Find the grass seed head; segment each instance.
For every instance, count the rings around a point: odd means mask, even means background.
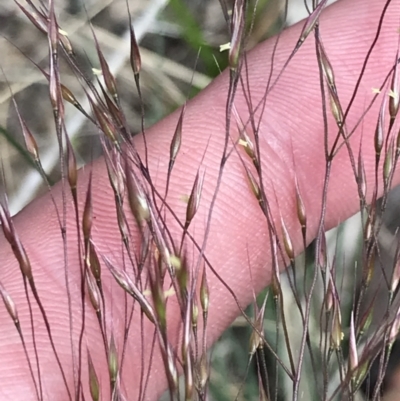
[[[398,61],[399,57],[399,52],[397,52],[396,59],[392,76],[390,91],[389,98],[389,111],[391,122],[391,126],[396,118],[398,112],[400,103],[399,94],[400,87],[399,78],[399,65]]]
[[[208,313],[210,297],[209,299],[209,289],[207,277],[206,268],[204,267],[202,275],[202,279],[200,289],[200,300],[203,313]]]
[[[100,296],[98,288],[93,278],[90,273],[86,273],[86,279],[88,290],[89,297],[92,305],[96,313],[100,313]]]
[[[70,187],[72,192],[75,193],[77,186],[78,177],[76,160],[75,153],[73,149],[72,145],[68,136],[66,136],[67,152],[67,176]]]
[[[295,255],[293,245],[289,233],[282,217],[281,216],[281,220],[282,234],[285,251],[291,262],[291,264],[294,260]]]
[[[336,93],[336,89],[335,78],[332,66],[321,42],[319,42],[319,56],[320,54],[319,60],[327,83],[330,89],[331,90],[335,93]]]
[[[150,221],[150,208],[147,197],[145,194],[144,190],[139,183],[133,172],[130,169],[127,163],[125,163],[125,171],[126,181],[128,196],[128,200],[132,214],[134,215],[136,222],[139,228],[141,228],[143,223]]]
[[[385,185],[386,188],[388,184],[392,174],[394,165],[393,166],[394,159],[394,155],[393,142],[390,142],[388,149],[385,155],[384,163],[383,168],[383,181]]]
[[[89,383],[90,393],[93,401],[98,401],[100,396],[100,389],[98,377],[95,369],[93,363],[89,350],[88,351],[87,359],[88,361],[89,379]]]
[[[343,124],[343,119],[344,119],[343,115],[343,111],[337,94],[330,87],[329,90],[329,98],[330,102],[329,102],[332,114],[335,120],[338,127],[341,128]]]
[[[133,73],[135,76],[139,76],[140,70],[141,72],[141,57],[139,47],[132,22],[131,15],[129,9],[128,10],[129,23],[130,37],[130,62]]]
[[[187,229],[197,212],[199,207],[202,194],[203,185],[204,179],[204,173],[202,174],[198,171],[193,185],[186,210],[186,217],[185,228]]]
[[[109,346],[108,361],[108,365],[110,380],[111,383],[116,383],[118,376],[119,367],[118,358],[118,354],[113,333],[111,333],[111,336]]]
[[[92,196],[92,176],[91,174],[89,181],[88,186],[85,203],[82,220],[82,228],[85,241],[87,245],[90,239],[93,221],[93,217]]]
[[[351,315],[350,324],[349,346],[349,369],[352,373],[353,372],[358,368],[358,363],[359,365],[358,358],[357,347],[355,331],[354,322],[354,314],[352,311]]]
[[[256,179],[248,167],[245,164],[245,169],[248,180],[248,182],[250,186],[250,188],[253,194],[256,198],[260,205],[263,203],[261,191],[260,187]]]
[[[5,306],[10,316],[14,323],[14,324],[18,324],[19,323],[18,314],[15,303],[9,293],[5,290],[4,286],[0,283],[0,294],[3,300]]]
[[[299,221],[303,231],[303,235],[304,235],[307,225],[307,218],[306,209],[302,198],[297,180],[296,180],[295,184],[296,196],[296,203],[297,217]]]
[[[367,333],[370,327],[373,320],[373,314],[374,310],[373,303],[364,313],[361,318],[358,327],[358,331],[357,336],[362,336],[366,333]]]
[[[170,145],[170,154],[169,167],[169,171],[170,173],[175,162],[175,160],[179,152],[182,142],[182,131],[184,114],[186,109],[186,105],[184,105],[181,110],[180,116]]]
[[[331,331],[331,344],[333,349],[337,350],[341,348],[341,344],[344,336],[342,329],[341,313],[340,308],[338,301],[337,299],[334,303],[333,312],[332,324]]]
[[[197,330],[198,322],[199,311],[197,303],[196,298],[193,298],[192,301],[192,311],[191,315],[192,323],[193,330],[195,331]]]
[[[90,270],[97,283],[100,283],[101,279],[101,267],[100,263],[95,247],[92,242],[91,240],[89,243],[89,264]]]
[[[389,338],[389,343],[393,343],[396,339],[397,338],[400,331],[400,308],[398,308],[396,315],[393,321],[390,329]]]
[[[302,43],[306,40],[308,36],[314,29],[318,23],[322,10],[324,9],[327,3],[327,0],[322,0],[314,9],[307,19],[306,20],[303,27],[300,37],[296,46],[296,50],[300,47]]]
[[[386,97],[384,97],[382,103],[379,114],[374,137],[374,144],[376,156],[378,158],[380,157],[382,149],[384,143],[385,131],[385,122],[384,118],[386,110]]]
[[[239,62],[242,51],[244,37],[245,19],[245,9],[246,3],[242,0],[236,0],[234,4],[231,26],[232,35],[229,50],[228,62],[231,70],[236,71],[238,67]]]

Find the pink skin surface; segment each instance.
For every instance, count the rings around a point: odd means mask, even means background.
[[[316,235],[320,215],[325,166],[323,147],[324,131],[321,108],[321,95],[314,40],[311,34],[268,96],[265,112],[262,117],[260,137],[265,189],[271,203],[275,223],[282,216],[292,237],[297,254],[303,250],[299,224],[296,215],[294,182],[297,177],[307,212],[309,241]],[[270,282],[271,262],[267,224],[247,183],[243,166],[237,154],[233,152],[226,165],[212,217],[206,252],[207,257],[236,295],[243,308],[252,301],[253,291],[257,292]],[[183,143],[172,174],[168,202],[183,222],[187,204],[181,199],[189,195],[199,165],[205,171],[204,188],[200,208],[191,227],[191,233],[202,243],[210,202],[215,189],[225,131],[225,106],[228,87],[228,74],[224,73],[188,105],[183,126]],[[49,196],[45,195],[31,204],[14,219],[16,229],[29,255],[38,289],[52,328],[52,332],[71,390],[73,382],[68,306],[65,286],[63,245],[54,209]],[[334,69],[341,105],[347,106],[366,55],[373,41],[384,4],[381,0],[343,0],[323,12],[320,26],[323,43]],[[93,171],[93,208],[94,218],[93,239],[100,254],[107,256],[120,269],[125,258],[116,221],[113,196],[109,185],[104,161],[100,159],[79,173],[80,203],[84,204],[89,172]],[[348,127],[352,129],[373,97],[373,88],[379,87],[394,64],[397,49],[400,8],[394,1],[386,14],[378,42],[372,53],[353,106],[347,119]],[[0,311],[0,400],[36,400],[35,393],[19,337],[4,307]],[[344,146],[334,161],[328,195],[325,229],[333,227],[357,211],[359,204],[357,190],[347,151]],[[0,279],[16,304],[32,362],[34,361],[28,307],[18,266],[5,239],[0,234]],[[68,400],[37,305],[33,302],[36,338],[45,400]],[[175,113],[147,131],[150,171],[158,189],[164,192],[170,143],[179,114]],[[214,341],[238,314],[238,309],[231,295],[210,271],[209,278],[211,301],[208,329],[209,343]],[[104,352],[96,318],[88,302],[84,341],[83,382],[88,400],[86,346],[90,351],[102,388],[102,399],[109,399],[109,387]],[[139,313],[135,314],[130,333],[121,381],[122,391],[130,401],[137,398],[142,363]],[[380,96],[350,140],[356,158],[363,133],[362,152],[367,177],[368,197],[372,195],[375,159],[373,137],[382,96]],[[248,57],[250,88],[253,104],[257,104],[263,94],[267,83],[274,39],[259,45]],[[107,302],[109,328],[113,330],[118,347],[121,348],[124,323],[123,293],[103,266],[103,281]],[[68,196],[68,263],[72,308],[79,308],[79,267],[73,207]],[[273,77],[277,75],[295,45],[303,25],[301,23],[283,33],[277,48]],[[164,371],[157,346],[145,399],[154,399],[167,387]],[[180,318],[172,298],[167,312],[171,343],[177,338]],[[249,113],[240,89],[234,102],[239,114],[245,120]],[[152,338],[151,325],[145,323],[145,367]],[[77,344],[81,317],[79,313],[73,316],[73,343]],[[168,226],[176,238],[180,237],[180,228],[167,213]],[[337,133],[332,117],[328,121],[331,142]],[[61,206],[61,185],[54,188],[54,195]],[[143,151],[143,138],[136,137],[136,146]],[[231,136],[237,140],[237,132],[233,127]],[[394,183],[400,182],[400,175],[395,174]]]

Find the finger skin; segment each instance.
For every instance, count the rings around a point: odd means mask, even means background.
[[[314,40],[311,36],[297,53],[268,96],[260,127],[260,140],[265,189],[277,223],[281,215],[290,231],[297,254],[303,250],[299,224],[296,215],[294,182],[297,177],[307,212],[309,241],[315,236],[320,217],[325,168],[321,95]],[[206,256],[235,294],[243,307],[251,301],[253,290],[257,292],[270,282],[271,258],[268,239],[268,226],[249,187],[244,170],[237,153],[233,152],[226,165],[212,216],[206,251]],[[183,126],[183,143],[172,174],[168,203],[183,222],[187,205],[181,199],[189,195],[199,166],[205,169],[204,189],[200,207],[191,227],[191,232],[201,245],[203,238],[211,200],[215,190],[223,147],[225,128],[225,107],[228,88],[228,74],[224,73],[188,105]],[[68,311],[65,286],[63,246],[54,208],[47,195],[35,201],[15,218],[15,226],[30,257],[36,282],[50,322],[57,349],[72,389],[73,384]],[[383,6],[383,1],[344,0],[324,11],[320,25],[322,40],[334,69],[341,104],[347,106],[366,54],[374,38]],[[90,170],[93,174],[94,241],[101,254],[110,258],[116,266],[123,266],[124,254],[116,221],[113,196],[109,185],[104,161],[100,159],[79,174],[80,201],[83,206]],[[347,120],[348,128],[355,125],[373,96],[372,88],[379,87],[394,63],[397,47],[400,7],[393,2],[385,18],[380,37],[372,53],[353,106]],[[0,400],[36,399],[18,335],[5,309],[0,307]],[[344,146],[334,161],[328,194],[325,228],[333,227],[357,211],[359,204],[357,190],[347,151]],[[148,131],[146,135],[149,151],[150,173],[161,192],[165,185],[170,143],[179,114],[175,113]],[[4,238],[0,236],[0,279],[16,303],[27,343],[32,352],[28,308],[18,267]],[[60,400],[67,399],[42,320],[33,302],[36,335],[45,399]],[[211,300],[208,330],[209,342],[213,342],[238,314],[238,309],[230,294],[216,277],[208,273]],[[136,313],[131,328],[121,385],[127,399],[136,399],[142,363],[140,315]],[[373,137],[382,95],[368,113],[350,141],[353,151],[357,156],[362,132],[362,150],[367,177],[368,196],[372,192],[375,160]],[[253,105],[261,99],[268,81],[274,38],[258,46],[248,57],[250,88]],[[84,346],[89,349],[102,385],[102,397],[108,398],[108,383],[104,352],[96,318],[88,302]],[[124,321],[124,295],[103,266],[103,280],[109,312],[107,319],[121,349]],[[72,202],[68,197],[68,263],[73,307],[79,308],[79,259]],[[282,33],[276,52],[273,76],[277,76],[298,39],[302,23]],[[157,346],[146,399],[154,399],[167,385]],[[180,319],[173,298],[169,303],[168,323],[172,343],[176,343]],[[243,93],[240,89],[234,102],[239,114],[245,120],[249,114]],[[144,361],[148,360],[152,337],[151,325],[146,322]],[[171,215],[167,214],[168,226],[178,240],[181,231]],[[328,122],[330,143],[338,131],[331,116]],[[78,338],[80,317],[78,313],[74,318],[74,343]],[[62,189],[59,185],[53,191],[60,205]],[[136,147],[143,152],[143,139],[137,136]],[[83,382],[88,383],[87,367],[84,361]],[[232,123],[232,137],[238,137]]]

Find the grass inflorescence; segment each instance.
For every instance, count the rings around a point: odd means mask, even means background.
[[[48,112],[37,117],[53,121],[46,141],[56,144],[49,159],[42,156],[37,126],[32,128],[23,99],[18,100],[18,87],[6,68],[3,72],[4,87],[22,135],[19,143],[14,134],[17,125],[1,129],[1,141],[15,147],[23,160],[28,163],[47,194],[14,219],[7,193],[13,177],[7,174],[8,158],[2,155],[0,294],[4,305],[0,317],[9,322],[0,338],[0,350],[6,351],[1,338],[9,336],[15,355],[14,379],[0,380],[5,399],[44,400],[147,400],[162,397],[173,400],[253,399],[268,400],[390,400],[396,390],[390,373],[400,325],[398,294],[400,276],[398,222],[394,217],[392,186],[398,182],[397,166],[400,155],[398,42],[381,57],[391,62],[374,71],[398,9],[393,0],[374,3],[369,30],[357,63],[349,60],[351,75],[345,67],[347,56],[336,49],[341,32],[333,34],[327,0],[306,3],[308,16],[297,28],[287,31],[288,2],[274,10],[269,1],[222,0],[218,3],[223,32],[214,43],[208,40],[188,2],[174,0],[165,14],[184,16],[177,35],[184,38],[193,64],[188,67],[171,60],[170,72],[181,67],[181,77],[187,76],[184,88],[163,71],[156,85],[173,88],[158,96],[150,94],[146,66],[157,56],[139,45],[143,37],[132,14],[133,2],[123,1],[126,50],[121,63],[130,68],[130,79],[110,62],[104,48],[108,40],[119,42],[119,37],[98,27],[91,3],[81,7],[81,18],[92,40],[87,50],[62,23],[56,0],[10,1],[10,9],[20,14],[40,33],[40,50],[47,54],[43,62],[9,39],[4,42],[32,66],[43,85],[28,96],[30,107],[43,102]],[[159,112],[149,104],[163,101],[167,92],[174,100],[164,113],[178,107],[172,117],[150,129]],[[144,13],[155,26],[157,13],[166,3],[154,1]],[[210,70],[220,74],[205,95],[190,98],[211,81]],[[334,230],[328,231],[358,209],[360,213]],[[255,43],[273,34],[267,45],[251,50]],[[352,29],[343,26],[343,42]],[[88,141],[81,129],[95,133]],[[309,111],[302,102],[308,101],[316,107]],[[42,238],[35,235],[39,218]],[[208,92],[216,98],[203,101]],[[5,354],[4,365],[13,363]]]

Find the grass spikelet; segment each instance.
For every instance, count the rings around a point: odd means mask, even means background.
[[[193,367],[191,347],[191,340],[192,314],[193,309],[192,302],[192,298],[190,294],[187,299],[186,305],[186,309],[185,313],[183,334],[182,349],[182,359],[184,368],[185,382],[185,400],[189,401],[193,399],[194,388],[193,377]]]
[[[5,237],[9,243],[16,258],[19,264],[20,270],[24,278],[29,281],[33,279],[31,265],[27,255],[23,246],[18,236],[15,231],[11,218],[7,209],[0,203],[0,220],[3,230]]]
[[[358,356],[356,339],[354,323],[354,315],[352,312],[350,320],[349,348],[349,371],[352,372],[352,378],[354,381],[354,373],[358,367],[359,362],[358,360]]]
[[[399,250],[396,250],[396,256],[395,256],[393,269],[391,281],[390,286],[390,291],[393,295],[398,287],[398,286],[400,279],[400,267],[399,254]]]
[[[398,310],[391,326],[389,336],[389,343],[393,343],[397,337],[400,329],[400,307],[399,310]]]
[[[184,105],[181,110],[180,116],[178,120],[177,124],[170,146],[170,154],[168,170],[168,174],[171,174],[175,161],[176,158],[179,152],[182,142],[182,135],[183,121],[186,108],[186,105]]]
[[[96,35],[95,34],[92,24],[90,26],[94,40],[95,45],[97,53],[100,63],[102,73],[106,87],[109,92],[117,105],[119,101],[118,96],[117,87],[115,78],[111,72],[108,64],[101,49]]]
[[[322,44],[320,41],[318,41],[319,59],[322,70],[327,83],[330,90],[331,91],[336,94],[337,92],[335,81],[335,78],[333,69],[328,57]]]
[[[178,286],[180,291],[181,297],[184,301],[187,297],[187,292],[189,280],[190,276],[188,275],[190,274],[188,269],[186,257],[183,257],[182,260],[180,258],[176,257],[175,269]]]
[[[96,281],[97,285],[101,291],[101,265],[95,248],[91,240],[89,242],[88,252],[89,258],[86,258],[86,262],[87,262],[91,272]]]
[[[338,96],[335,91],[333,91],[330,87],[329,90],[329,98],[330,102],[329,102],[332,114],[338,127],[342,129],[344,119],[343,112]]]
[[[140,184],[135,175],[131,170],[128,164],[129,163],[125,163],[125,167],[126,183],[128,195],[128,200],[130,207],[132,213],[135,218],[138,228],[142,230],[143,223],[150,221],[150,209],[147,197],[143,188]]]
[[[249,345],[249,350],[250,356],[253,356],[256,352],[259,347],[263,347],[264,342],[264,338],[262,337],[263,329],[263,324],[265,309],[266,301],[267,297],[263,303],[263,307],[258,311],[254,324],[254,327],[251,333]]]
[[[31,378],[34,385],[36,394],[37,400],[42,400],[43,398],[42,382],[40,374],[40,369],[38,365],[38,374],[39,388],[34,374],[31,361],[27,350],[25,341],[21,327],[17,309],[15,304],[12,298],[9,294],[4,287],[0,281],[0,295],[2,298],[7,311],[12,319],[16,329],[19,335],[24,351],[25,356],[28,364]],[[36,347],[35,350],[36,353]],[[37,358],[37,352],[36,355]]]
[[[383,181],[386,193],[389,189],[390,183],[393,172],[394,162],[394,148],[393,143],[391,140],[390,143],[386,152],[385,155],[383,167]]]
[[[102,112],[98,105],[97,105],[90,99],[91,106],[101,130],[104,134],[118,150],[120,150],[119,139],[118,131],[112,120],[106,113]]]
[[[367,193],[367,185],[365,171],[364,163],[362,157],[361,150],[359,153],[358,160],[357,181],[359,190],[360,202],[360,209],[363,210]]]
[[[9,213],[7,208],[0,203],[0,219],[2,230],[7,241],[11,244],[13,240],[12,226],[10,223],[10,218]]]
[[[177,395],[178,389],[178,373],[175,361],[175,357],[171,348],[168,343],[163,353],[164,361],[165,366],[169,385],[169,388],[172,399],[179,399],[179,395]]]
[[[32,12],[29,11],[24,7],[16,0],[14,0],[17,5],[20,9],[27,17],[34,26],[40,31],[45,34],[47,33],[47,20],[45,16],[35,7],[30,2],[30,6],[34,8],[34,11]]]
[[[197,303],[196,298],[192,298],[192,311],[191,316],[192,324],[192,328],[194,335],[195,338],[197,338],[197,331],[198,323],[199,309]]]
[[[377,123],[375,131],[374,142],[375,151],[376,157],[376,165],[380,164],[379,163],[380,158],[385,138],[384,136],[385,128],[385,118],[384,120],[386,109],[386,97],[384,97],[381,106]]]
[[[186,230],[188,229],[193,219],[197,212],[199,207],[202,194],[203,185],[205,173],[200,173],[198,170],[193,184],[191,193],[189,197],[188,204],[186,210],[186,218],[184,228]]]
[[[376,255],[376,251],[373,247],[367,255],[366,264],[363,275],[363,284],[367,287],[370,285],[373,275],[375,269]]]
[[[15,325],[19,325],[19,320],[17,310],[15,304],[13,300],[9,294],[5,289],[1,283],[0,284],[0,294],[3,300],[5,306],[9,314]]]
[[[330,313],[332,311],[334,304],[335,301],[334,300],[335,295],[334,292],[334,284],[332,279],[330,275],[329,276],[329,277],[326,294],[325,295],[324,303],[325,307],[325,311],[326,313]]]
[[[196,378],[197,378],[196,383],[196,389],[198,393],[201,400],[204,400],[206,395],[206,389],[207,383],[209,379],[209,367],[208,363],[207,356],[204,352],[201,356],[196,369],[197,373]]]
[[[141,69],[141,58],[138,44],[137,42],[135,33],[132,22],[131,15],[129,8],[129,4],[127,0],[128,14],[129,19],[130,41],[131,48],[130,53],[130,61],[132,70],[135,77],[135,80],[138,79]]]
[[[341,344],[344,336],[342,330],[342,323],[340,307],[336,298],[332,298],[334,299],[333,308],[332,322],[331,333],[331,345],[333,349],[338,350],[341,348]]]
[[[286,253],[289,258],[291,265],[294,261],[295,254],[294,251],[293,244],[286,226],[282,217],[281,218],[281,222],[282,234],[284,246]]]
[[[93,278],[90,273],[86,273],[86,281],[88,290],[89,298],[94,309],[97,315],[98,314],[100,313],[100,295],[98,291],[98,289],[95,283]]]
[[[242,0],[236,0],[234,3],[233,10],[231,26],[231,41],[229,49],[229,54],[228,58],[229,62],[229,66],[232,71],[237,71],[241,53],[243,50],[244,31],[245,27],[246,2]]]
[[[172,278],[175,276],[174,269],[171,258],[171,253],[169,248],[167,244],[167,241],[164,234],[163,234],[159,224],[157,220],[152,207],[150,207],[149,210],[150,214],[149,227],[151,231],[152,235],[158,251],[161,256],[162,261],[164,262]]]
[[[120,204],[118,202],[116,206],[117,210],[117,220],[119,229],[121,236],[122,239],[126,247],[129,248],[129,232],[128,225],[126,219],[126,217],[123,210],[123,206]]]
[[[256,179],[253,174],[247,166],[244,166],[248,180],[249,185],[252,192],[255,197],[261,206],[262,206],[263,203],[262,194],[260,187]]]
[[[253,142],[248,135],[244,127],[242,128],[244,129],[239,129],[240,135],[239,145],[241,145],[245,151],[252,161],[257,171],[259,171],[260,167],[260,165],[256,155],[256,151]]]
[[[297,217],[299,222],[301,226],[302,233],[304,242],[306,242],[307,224],[307,217],[306,210],[297,180],[296,180],[295,184],[296,198],[296,203]]]
[[[35,163],[40,163],[38,148],[34,135],[32,134],[24,120],[23,120],[16,103],[14,96],[13,97],[13,102],[15,107],[22,131],[25,142],[26,148],[28,151],[32,156]]]
[[[106,91],[103,85],[99,82],[100,87],[109,113],[116,125],[117,129],[128,143],[130,138],[130,137],[125,128],[125,122],[123,114],[120,109],[116,106],[115,102],[116,101],[111,99],[109,95]]]
[[[200,289],[200,300],[204,318],[205,322],[207,319],[208,312],[210,301],[209,287],[208,284],[206,268],[204,268],[202,273],[202,277]]]
[[[66,136],[66,140],[67,148],[66,146],[67,154],[67,176],[69,184],[74,201],[75,207],[77,207],[77,185],[78,179],[77,166],[75,154],[71,143],[68,137],[69,136]]]
[[[399,58],[399,52],[397,52],[392,77],[389,96],[389,111],[390,119],[389,128],[389,132],[391,131],[398,113],[400,104],[400,100],[399,93],[400,89],[399,76],[399,66],[397,61]]]
[[[48,30],[47,34],[48,38],[50,55],[49,58],[49,93],[56,124],[58,129],[60,123],[59,119],[63,114],[63,106],[62,101],[59,71],[58,36],[58,31],[54,8],[54,0],[49,1],[50,6],[49,15]],[[62,134],[58,130],[58,135]]]
[[[91,235],[92,226],[93,220],[92,195],[92,175],[89,180],[85,203],[83,212],[82,221],[82,229],[84,237],[85,243],[85,249],[88,249],[89,242]]]
[[[140,99],[142,111],[142,128],[144,128],[144,117],[143,102],[141,90],[140,85],[140,79],[139,79],[142,66],[141,56],[138,43],[136,37],[132,21],[131,12],[130,12],[128,0],[126,2],[128,13],[128,17],[130,36],[130,62],[133,73],[137,91]]]
[[[148,318],[152,323],[156,324],[156,317],[155,312],[153,308],[144,295],[142,294],[129,277],[125,271],[121,270],[117,270],[113,265],[107,258],[103,256],[104,262],[111,273],[120,287],[129,294],[136,300],[137,300],[143,312]]]
[[[60,44],[68,56],[73,57],[75,56],[75,54],[71,43],[68,37],[68,33],[60,29],[59,30],[59,40]]]
[[[149,282],[150,280],[151,293],[153,301],[155,314],[157,318],[157,324],[163,336],[166,336],[167,325],[166,314],[166,301],[164,291],[162,287],[161,281],[161,277],[159,275],[157,267],[155,270],[156,274],[154,278],[151,274]]]
[[[113,332],[111,334],[109,346],[108,359],[108,368],[110,380],[110,385],[111,393],[112,397],[114,393],[117,385],[118,376],[119,372],[118,351],[117,350]]]
[[[88,367],[89,375],[89,383],[90,393],[93,401],[99,401],[100,397],[100,389],[98,377],[95,369],[93,363],[89,350],[87,352]]]
[[[372,303],[367,309],[365,313],[361,316],[360,321],[358,325],[357,340],[361,337],[366,333],[367,333],[371,325],[373,319],[373,315],[374,309]]]
[[[322,0],[314,9],[306,20],[304,24],[303,28],[298,41],[295,47],[295,51],[297,51],[317,25],[321,14],[323,9],[325,8],[327,4],[327,0]]]
[[[318,255],[318,265],[317,265],[323,272],[325,269],[327,265],[328,267],[327,245],[326,237],[325,233],[322,233],[320,239],[320,243]]]
[[[202,310],[203,327],[202,340],[202,352],[205,353],[207,348],[207,334],[208,314],[210,303],[210,295],[208,281],[207,276],[206,267],[204,267],[202,273],[202,278],[200,286],[200,302]]]

